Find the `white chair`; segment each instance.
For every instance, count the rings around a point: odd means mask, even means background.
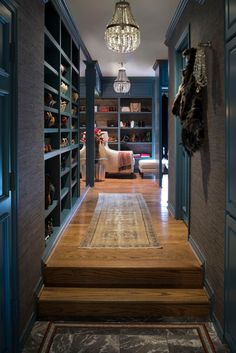
[[[117,151],[110,148],[108,144],[109,137],[108,136],[108,132],[103,130],[103,134],[105,142],[99,145],[100,158],[105,158],[104,161],[105,169],[107,173],[116,174],[130,174],[134,172],[134,167],[135,161],[133,155],[133,151]],[[130,162],[129,167],[124,165],[122,168],[121,161],[122,153],[126,154],[127,160],[131,161]]]

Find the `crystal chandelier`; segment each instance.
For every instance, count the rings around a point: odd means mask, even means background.
[[[105,40],[108,48],[113,51],[120,53],[127,53],[132,52],[137,49],[140,44],[140,32],[138,24],[135,21],[131,12],[130,6],[128,2],[124,0],[120,0],[122,1],[117,2],[115,7],[115,11],[112,18],[111,22],[107,25],[105,33]]]
[[[128,93],[130,89],[131,85],[130,81],[127,76],[126,73],[126,69],[124,68],[122,63],[121,62],[121,67],[118,72],[118,75],[113,84],[114,91],[117,93]]]

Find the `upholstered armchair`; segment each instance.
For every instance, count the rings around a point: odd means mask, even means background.
[[[108,144],[108,134],[105,130],[103,133],[104,137],[104,143],[100,144],[99,148],[100,156],[101,158],[105,158],[104,162],[106,173],[110,173],[115,174],[115,173],[130,174],[134,172],[134,167],[135,161],[133,155],[133,151],[117,151],[110,148]]]

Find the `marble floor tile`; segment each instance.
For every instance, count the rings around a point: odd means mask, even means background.
[[[139,334],[133,335],[135,334],[131,335],[121,335],[120,338],[120,353],[169,353],[168,345],[167,342],[166,338],[163,338],[163,334],[160,338],[158,335],[147,335]]]
[[[22,352],[23,353],[37,353],[44,337],[49,324],[49,322],[47,321],[39,321],[35,322],[34,326],[27,340],[24,348]]]

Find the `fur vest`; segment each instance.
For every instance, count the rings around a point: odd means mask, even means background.
[[[203,141],[204,133],[203,127],[202,108],[202,88],[197,87],[194,75],[193,74],[194,65],[196,53],[196,48],[187,49],[183,52],[183,56],[187,58],[188,61],[186,67],[182,72],[182,81],[175,99],[172,110],[172,113],[180,118],[182,129],[182,143],[187,153],[191,155],[200,148]]]

